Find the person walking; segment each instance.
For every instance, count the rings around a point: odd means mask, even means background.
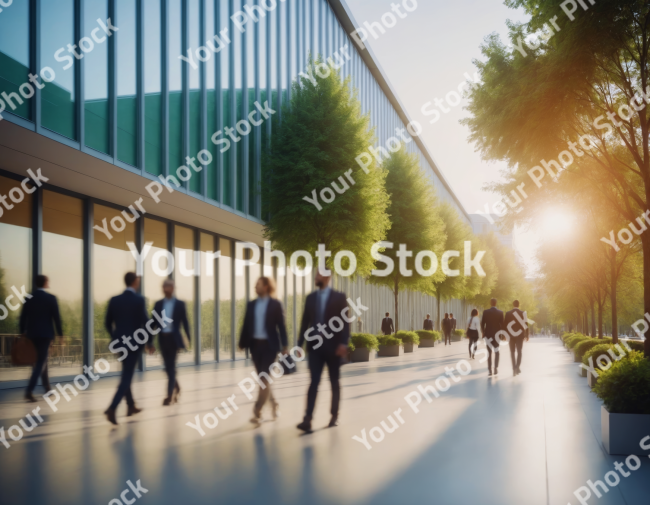
[[[430,314],[427,314],[423,324],[423,329],[427,331],[433,331],[433,322],[430,318]]]
[[[480,321],[478,315],[479,314],[477,309],[473,309],[467,323],[467,336],[469,340],[469,354],[471,359],[474,359],[478,341],[480,333]]]
[[[363,322],[361,318],[359,317],[357,320],[357,332],[359,333],[363,333]]]
[[[481,322],[481,330],[487,346],[488,354],[488,376],[492,376],[492,351],[494,350],[495,357],[494,364],[494,375],[498,375],[499,355],[499,337],[498,333],[502,331],[504,326],[504,316],[503,312],[496,308],[497,300],[493,298],[490,302],[491,307],[483,312]]]
[[[457,328],[457,322],[453,315],[453,313],[450,313],[451,329],[452,334]]]
[[[283,356],[287,354],[288,344],[284,313],[281,302],[274,298],[276,288],[273,279],[268,277],[260,277],[257,282],[255,288],[257,299],[248,302],[239,342],[240,349],[250,349],[255,368],[261,383],[253,411],[252,423],[257,424],[262,422],[261,411],[268,399],[271,403],[273,420],[279,416],[278,404],[274,397],[270,384],[269,370],[281,350]]]
[[[445,313],[441,324],[446,346],[448,341],[450,346],[451,344],[451,330],[452,324],[448,313]]]
[[[514,308],[506,313],[504,323],[509,336],[509,343],[511,358],[513,369],[513,377],[521,373],[520,367],[522,358],[523,342],[529,340],[529,331],[526,312],[519,310],[519,300],[514,300],[513,305]]]
[[[21,312],[19,323],[20,333],[28,338],[33,344],[36,351],[36,358],[25,394],[25,399],[29,402],[37,402],[32,394],[39,377],[46,392],[51,390],[49,380],[47,362],[50,346],[55,337],[55,331],[62,342],[62,325],[57,298],[44,290],[49,288],[49,278],[44,275],[37,275],[36,280],[36,290],[26,299]]]
[[[387,312],[386,311],[385,317],[382,321],[381,328],[382,333],[385,335],[389,335],[395,333],[393,322],[392,318],[389,317],[389,313]]]
[[[166,324],[164,328],[160,327],[156,318],[152,313],[152,320],[156,321],[153,327],[161,329],[158,335],[159,346],[163,359],[165,369],[168,379],[167,395],[163,402],[163,406],[168,406],[177,402],[180,395],[180,387],[176,375],[176,359],[179,351],[186,348],[181,332],[181,328],[185,330],[186,338],[191,341],[190,331],[185,302],[176,299],[174,295],[175,283],[172,279],[166,279],[163,283],[162,288],[165,297],[154,304],[154,312],[164,321],[165,317],[173,319],[171,323]]]
[[[341,316],[348,308],[347,299],[344,293],[335,291],[329,286],[331,281],[331,272],[323,273],[320,268],[315,278],[315,283],[318,289],[307,296],[304,309],[298,346],[302,347],[307,340],[308,359],[311,381],[308,391],[306,413],[304,418],[297,428],[307,433],[312,432],[312,421],[319,384],[324,366],[327,366],[332,390],[331,417],[328,427],[338,426],[338,419],[340,399],[340,384],[339,380],[342,358],[347,355],[350,336],[350,325]],[[335,326],[330,323],[334,318],[341,322]]]
[[[111,424],[117,425],[116,410],[122,399],[126,397],[127,407],[127,417],[138,413],[142,410],[137,408],[131,392],[131,382],[144,345],[148,345],[151,353],[153,349],[148,337],[143,344],[133,341],[136,330],[143,329],[149,338],[149,333],[144,329],[148,320],[145,299],[138,292],[140,284],[140,277],[133,272],[128,272],[124,278],[126,289],[122,294],[113,297],[109,302],[105,319],[105,328],[111,336],[112,342],[120,341],[128,345],[117,349],[129,350],[122,361],[122,369],[120,382],[112,402],[109,407],[104,413]]]

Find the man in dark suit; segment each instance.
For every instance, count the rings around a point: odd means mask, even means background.
[[[452,332],[456,330],[456,326],[457,322],[453,315],[453,313],[450,313],[451,329]]]
[[[382,320],[381,329],[382,333],[385,335],[389,335],[395,333],[393,322],[392,318],[389,317],[389,313],[387,311],[385,315],[386,317]]]
[[[131,383],[142,349],[145,344],[151,345],[148,338],[149,334],[144,329],[148,319],[147,314],[145,300],[138,292],[141,278],[132,272],[128,272],[124,278],[127,288],[123,293],[112,298],[109,302],[105,319],[105,327],[111,336],[112,343],[109,347],[113,353],[112,347],[119,342],[125,343],[127,347],[118,347],[119,352],[127,352],[122,362],[122,370],[120,383],[110,407],[104,413],[112,424],[117,425],[115,414],[117,406],[125,396],[128,408],[127,417],[142,411],[136,407],[131,391]],[[135,334],[137,330],[142,330],[147,336],[145,342],[141,344],[135,341]]]
[[[49,288],[49,279],[44,275],[37,275],[36,280],[36,290],[25,302],[22,308],[19,324],[21,333],[31,340],[35,348],[37,356],[27,388],[25,395],[25,399],[30,402],[37,402],[32,393],[40,376],[44,387],[47,393],[51,389],[49,381],[47,363],[49,348],[55,337],[55,332],[62,339],[62,327],[57,299],[54,295],[48,293],[44,290]]]
[[[449,318],[449,314],[445,312],[444,317],[444,318],[441,323],[441,328],[443,332],[445,343],[446,346],[448,341],[450,346],[451,344],[451,330],[452,326],[451,321]]]
[[[503,312],[496,308],[497,300],[493,298],[490,301],[491,307],[483,312],[481,322],[481,328],[484,339],[485,337],[488,353],[488,376],[492,376],[492,349],[495,353],[494,375],[498,375],[499,355],[499,333],[504,329],[504,316]]]
[[[430,318],[430,314],[427,314],[423,324],[423,329],[429,331],[433,331],[433,322]]]
[[[176,357],[180,349],[186,349],[181,332],[182,327],[185,331],[187,339],[191,342],[191,337],[185,302],[174,298],[175,283],[172,279],[165,279],[162,287],[165,297],[154,304],[154,313],[161,316],[164,310],[165,316],[170,317],[173,321],[161,328],[156,317],[152,315],[152,320],[156,321],[153,326],[160,328],[159,339],[159,345],[168,379],[167,397],[163,400],[163,406],[167,406],[177,402],[180,394],[180,387],[176,378]]]
[[[519,309],[519,300],[513,302],[513,309],[505,314],[504,324],[509,336],[509,344],[513,369],[513,375],[515,376],[521,373],[520,368],[522,356],[522,352],[524,339],[528,342],[528,327],[526,314]]]
[[[331,272],[323,273],[319,270],[315,278],[315,283],[318,289],[307,296],[301,326],[298,345],[300,348],[307,340],[309,366],[311,381],[308,392],[306,413],[303,422],[296,426],[307,433],[311,432],[311,425],[319,384],[324,366],[327,364],[332,392],[331,417],[329,427],[337,426],[340,397],[340,387],[339,380],[342,358],[347,355],[350,332],[349,324],[345,319],[345,314],[348,310],[346,294],[335,291],[329,286],[331,279]]]
[[[281,302],[273,297],[275,293],[275,284],[272,278],[266,277],[259,277],[255,287],[257,299],[248,302],[245,315],[239,343],[240,349],[250,349],[257,374],[264,387],[260,386],[251,421],[256,424],[261,423],[261,412],[264,405],[270,397],[273,419],[277,419],[279,414],[278,405],[270,388],[270,369],[280,351],[285,355],[287,354],[288,342],[283,308]]]

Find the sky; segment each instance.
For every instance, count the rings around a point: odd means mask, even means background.
[[[447,107],[450,112],[442,113],[434,125],[428,122],[436,116],[425,116],[421,110],[424,105],[457,90],[459,84],[465,80],[464,73],[473,77],[477,70],[472,61],[483,59],[480,48],[486,36],[496,32],[504,42],[508,42],[506,20],[523,21],[527,18],[523,11],[506,8],[502,0],[418,0],[416,9],[376,39],[371,36],[367,41],[411,119],[419,121],[425,127],[421,137],[438,167],[467,212],[471,214],[497,201],[499,196],[482,189],[485,184],[502,179],[500,172],[506,168],[505,163],[483,161],[473,145],[468,140],[470,130],[459,124],[459,120],[469,115],[464,109],[466,99],[454,107]],[[402,3],[395,0],[346,0],[358,25],[379,21],[384,13],[391,12],[391,3]],[[516,247],[526,265],[529,276],[534,274],[537,237],[535,232],[517,229],[514,234]]]

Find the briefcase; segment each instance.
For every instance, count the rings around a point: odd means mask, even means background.
[[[24,336],[20,336],[15,342],[12,347],[11,353],[12,363],[15,366],[32,366],[36,363],[37,355],[36,350],[31,340]]]
[[[292,357],[292,356],[288,354],[281,360],[280,361],[284,371],[285,376],[286,375],[294,373],[297,371],[297,367],[295,361]],[[290,368],[286,363],[293,364],[293,367]]]

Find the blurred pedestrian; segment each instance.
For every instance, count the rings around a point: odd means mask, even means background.
[[[474,359],[475,354],[480,334],[480,321],[478,315],[479,314],[477,309],[473,309],[471,312],[471,316],[468,320],[467,329],[467,336],[469,340],[469,354],[471,359]]]

